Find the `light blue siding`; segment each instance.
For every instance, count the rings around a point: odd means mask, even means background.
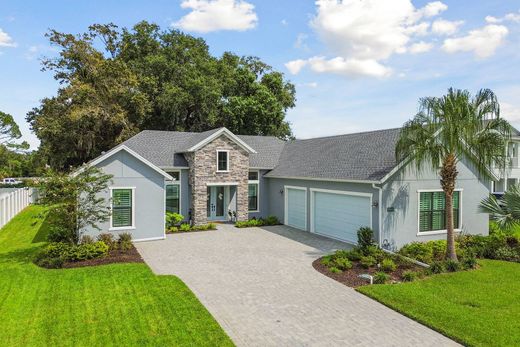
[[[312,192],[313,204],[313,219],[313,232],[321,234],[352,243],[356,243],[357,237],[357,230],[361,227],[371,227],[371,206],[369,197],[357,196],[342,194],[323,192]]]
[[[306,222],[307,218],[306,213],[307,209],[306,202],[306,190],[290,188],[287,188],[287,219],[286,224],[299,229],[306,230]]]

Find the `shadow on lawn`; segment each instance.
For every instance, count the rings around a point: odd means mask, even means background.
[[[52,222],[51,221],[51,217],[52,213],[48,212],[45,212],[33,217],[32,227],[33,226],[38,223],[39,219],[43,219],[43,220],[34,237],[32,241],[32,243],[37,243],[46,242],[47,240],[47,236],[50,230]]]
[[[36,252],[42,247],[40,246],[31,246],[33,247],[20,249],[13,251],[5,253],[0,253],[0,264],[13,264],[22,265],[32,263]]]

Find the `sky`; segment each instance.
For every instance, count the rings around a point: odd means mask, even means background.
[[[56,47],[51,47],[44,34],[50,29],[76,34],[85,32],[90,24],[111,22],[121,27],[129,27],[142,20],[153,22],[165,29],[176,28],[205,39],[214,55],[219,56],[225,51],[257,56],[280,72],[296,86],[297,106],[287,112],[287,117],[297,138],[307,138],[387,128],[398,127],[416,114],[420,97],[443,95],[449,87],[468,89],[472,94],[482,88],[490,88],[496,93],[501,104],[501,115],[520,128],[520,2],[516,0],[487,1],[483,0],[418,1],[404,0],[323,0],[315,1],[293,0],[157,0],[151,1],[85,0],[12,1],[0,0],[0,110],[12,114],[20,126],[25,140],[35,149],[39,142],[25,121],[26,113],[38,105],[42,98],[55,95],[59,86],[50,73],[41,71],[40,58],[57,54]]]

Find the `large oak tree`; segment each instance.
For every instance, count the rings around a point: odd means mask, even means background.
[[[295,86],[285,80],[283,74],[276,71],[256,57],[241,57],[229,52],[224,53],[221,57],[212,56],[205,41],[173,29],[162,30],[156,25],[143,21],[128,29],[120,29],[112,24],[90,26],[88,32],[78,35],[62,33],[52,30],[47,35],[50,41],[59,48],[59,56],[42,60],[44,70],[51,71],[60,83],[60,88],[55,96],[43,99],[40,106],[28,113],[27,119],[41,142],[41,153],[45,154],[54,168],[62,169],[80,165],[144,129],[191,131],[203,131],[216,127],[225,126],[235,133],[255,135],[270,135],[285,139],[292,137],[290,125],[285,119],[286,110],[295,106]]]

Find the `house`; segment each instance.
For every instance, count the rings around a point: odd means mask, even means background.
[[[506,170],[495,170],[495,174],[499,177],[497,180],[492,181],[490,190],[491,192],[500,196],[506,192],[510,186],[520,184],[520,162],[519,158],[520,140],[520,132],[516,128],[512,128],[512,135],[507,147],[507,155],[509,164]]]
[[[138,241],[164,238],[165,211],[179,212],[194,224],[202,224],[212,221],[227,221],[234,215],[238,221],[274,215],[285,224],[302,230],[353,243],[357,240],[356,231],[363,226],[371,227],[379,244],[388,249],[394,249],[410,242],[445,238],[444,197],[436,170],[426,170],[418,175],[407,165],[397,163],[394,154],[399,128],[286,142],[273,137],[236,135],[224,127],[204,132],[143,131],[89,163],[113,175],[113,183],[105,197],[112,203],[112,218],[101,229],[113,232],[130,231]],[[488,234],[488,215],[478,212],[478,203],[489,194],[489,182],[482,179],[469,164],[460,161],[457,187],[454,200],[456,229],[467,233]],[[95,234],[96,230],[88,229],[86,233]]]

